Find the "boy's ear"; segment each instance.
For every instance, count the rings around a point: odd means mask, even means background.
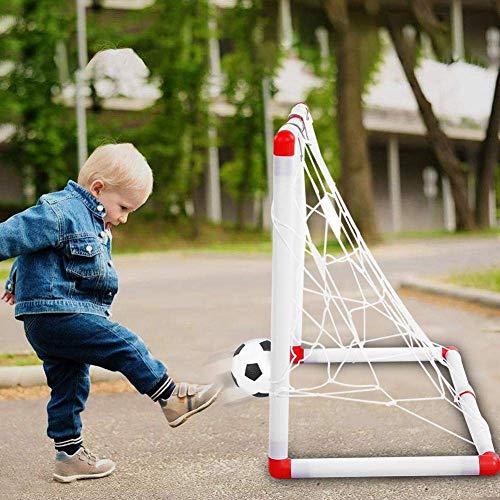
[[[92,182],[90,189],[91,194],[96,197],[98,197],[102,191],[104,187],[104,182],[100,180],[96,180]]]

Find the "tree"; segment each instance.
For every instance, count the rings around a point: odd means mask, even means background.
[[[361,31],[365,25],[358,19],[353,19],[348,7],[346,0],[327,0],[323,3],[334,30],[335,52],[335,57],[337,65],[337,106],[338,114],[337,119],[341,151],[341,191],[350,211],[364,238],[368,241],[374,241],[379,237],[376,225],[370,159],[369,159],[367,138],[362,119],[362,98],[361,51],[360,47]]]
[[[193,236],[197,236],[199,229],[199,213],[196,194],[206,162],[208,142],[208,95],[206,88],[208,73],[208,18],[209,6],[207,0],[192,1],[184,0],[173,2],[166,0],[157,0],[154,6],[147,10],[153,21],[145,30],[138,34],[133,45],[161,84],[162,96],[151,113],[151,119],[137,134],[137,139],[152,165],[156,178],[153,200],[157,212],[166,215],[184,215],[190,218]]]
[[[498,163],[498,134],[500,118],[500,101],[499,78],[498,73],[494,95],[485,138],[480,148],[476,182],[476,193],[475,222],[481,227],[489,227],[489,195],[494,179],[494,170]],[[453,194],[459,218],[459,228],[470,228],[474,223],[471,214],[472,209],[468,208],[467,213],[459,213],[459,209],[464,206],[465,188],[465,180],[458,167],[459,163],[453,151],[452,144],[443,133],[436,130],[435,124],[437,120],[431,116],[432,110],[421,99],[417,100],[425,123],[429,131],[428,138],[436,153],[444,171],[448,176],[451,170],[455,172],[451,174],[455,180],[455,190]],[[435,52],[439,59],[446,61],[451,61],[451,55],[449,37],[449,31],[445,25],[437,19],[434,13],[432,0],[414,0],[408,2],[419,29],[424,30],[431,40]],[[400,44],[396,47],[400,59],[405,56],[404,43],[404,37],[399,37]],[[495,2],[496,8],[493,14],[497,19],[497,25],[500,12],[500,2]],[[420,93],[409,79],[416,97]],[[394,31],[398,30],[393,20],[392,25]],[[409,64],[407,65],[405,72],[410,71]],[[441,155],[437,155],[438,150],[442,151]],[[458,183],[463,187],[456,187]],[[421,106],[425,109],[423,113]]]
[[[227,11],[223,19],[223,35],[231,41],[233,50],[224,56],[222,64],[226,77],[224,93],[228,103],[234,106],[235,112],[233,116],[228,117],[222,127],[222,145],[232,150],[232,158],[224,163],[221,170],[221,179],[225,188],[236,202],[237,227],[242,228],[245,224],[244,209],[246,201],[264,198],[266,191],[266,167],[264,125],[264,109],[262,85],[264,77],[271,77],[277,61],[276,41],[264,38],[265,28],[265,11],[260,0],[248,1],[238,0],[235,6]]]
[[[476,183],[476,221],[479,227],[486,228],[490,225],[489,215],[490,209],[489,203],[490,197],[490,191],[494,184],[494,172],[498,165],[499,142],[498,137],[500,121],[500,69],[498,69],[493,100],[485,138],[481,144],[479,156]]]
[[[61,187],[76,168],[75,162],[69,163],[67,158],[76,158],[74,151],[74,129],[71,110],[55,102],[54,98],[60,90],[59,74],[54,59],[58,42],[68,40],[72,33],[70,26],[73,14],[57,0],[14,0],[9,7],[15,6],[16,22],[7,35],[9,54],[15,62],[13,69],[2,82],[2,102],[9,102],[8,118],[16,127],[16,132],[8,152],[11,162],[19,165],[24,177],[30,178],[34,186],[36,196]]]
[[[427,139],[435,154],[443,172],[448,176],[454,201],[457,218],[457,230],[471,230],[474,226],[474,222],[467,196],[466,176],[455,153],[453,144],[443,131],[433,111],[431,103],[427,100],[416,77],[414,69],[414,57],[402,31],[403,26],[390,15],[384,16],[390,35],[408,81],[411,87],[418,105],[422,119],[427,129]]]

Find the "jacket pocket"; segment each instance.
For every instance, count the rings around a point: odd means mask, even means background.
[[[102,246],[97,237],[84,237],[68,241],[69,257],[66,264],[66,271],[70,274],[82,278],[88,278],[101,276],[104,272],[102,254]]]

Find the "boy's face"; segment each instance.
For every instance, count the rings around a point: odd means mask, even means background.
[[[106,214],[104,221],[106,229],[126,223],[130,213],[135,211],[143,205],[147,200],[148,196],[144,191],[138,191],[112,188],[108,188],[100,181],[94,181],[89,191],[106,207]]]

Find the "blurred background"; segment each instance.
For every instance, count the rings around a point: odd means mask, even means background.
[[[121,251],[155,250],[198,245],[253,244],[269,246],[272,152],[273,136],[297,101],[309,104],[323,155],[364,237],[374,242],[390,235],[424,235],[478,230],[498,232],[500,189],[498,134],[500,114],[499,67],[500,57],[499,2],[492,0],[327,0],[0,0],[0,221],[34,202],[41,194],[63,188],[69,178],[76,179],[79,166],[96,146],[110,142],[132,142],[147,157],[157,179],[152,199],[117,234],[114,247]]]

